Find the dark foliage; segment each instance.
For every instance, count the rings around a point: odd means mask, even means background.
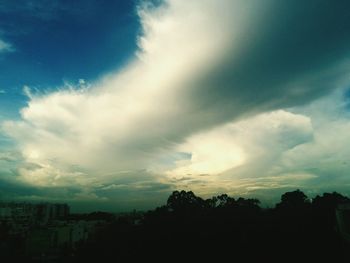
[[[349,257],[350,246],[341,234],[336,215],[340,204],[350,204],[350,199],[338,193],[325,193],[310,200],[300,189],[281,195],[281,201],[272,209],[261,209],[259,199],[235,198],[222,194],[205,200],[197,196],[191,191],[174,191],[169,197],[165,205],[144,213],[131,213],[118,216],[108,213],[98,212],[82,215],[71,215],[68,219],[78,222],[82,220],[92,222],[101,220],[107,223],[101,226],[96,225],[95,231],[86,242],[81,242],[72,247],[67,247],[56,254],[50,260],[50,255],[46,255],[45,260],[32,258],[23,253],[25,249],[24,239],[18,236],[10,235],[11,226],[4,224],[0,224],[0,252],[5,262],[124,262],[187,261],[192,260],[196,262],[211,260],[217,262],[223,260],[227,261],[256,262],[275,261],[282,262],[289,261],[300,262],[309,261],[350,262]]]
[[[72,261],[77,262],[104,261],[111,259],[115,262],[152,261],[195,260],[216,260],[235,261],[239,260],[248,261],[277,260],[281,262],[293,260],[303,262],[307,260],[314,262],[318,260],[327,260],[331,262],[348,262],[348,244],[340,238],[336,228],[335,209],[340,203],[349,203],[349,199],[337,193],[326,193],[311,200],[299,190],[282,194],[281,201],[274,209],[260,209],[259,200],[241,198],[235,199],[224,194],[205,200],[196,196],[193,192],[179,191],[173,192],[167,200],[167,204],[146,213],[141,224],[136,225],[127,220],[119,220],[103,231],[93,240],[82,246]]]

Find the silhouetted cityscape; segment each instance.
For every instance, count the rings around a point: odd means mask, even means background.
[[[198,260],[225,258],[229,257],[248,260],[277,259],[311,260],[324,259],[340,262],[349,258],[348,253],[350,246],[350,199],[336,192],[323,194],[310,199],[299,189],[282,195],[281,200],[274,208],[260,208],[258,199],[234,198],[224,194],[204,200],[190,191],[174,191],[169,197],[166,204],[148,212],[132,212],[115,214],[98,211],[86,214],[70,214],[68,204],[40,203],[36,204],[28,203],[4,202],[0,203],[0,252],[3,259],[19,262],[94,262],[101,260],[115,259],[116,262],[128,262],[140,259],[147,260],[189,259]]]

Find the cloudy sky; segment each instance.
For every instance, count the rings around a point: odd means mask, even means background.
[[[194,0],[112,1],[82,0],[78,1],[52,0],[16,1],[0,0],[0,198],[8,200],[47,201],[68,201],[75,211],[145,209],[165,203],[167,196],[175,189],[193,190],[198,196],[207,197],[222,193],[238,196],[257,197],[267,205],[274,203],[284,191],[300,188],[311,197],[325,191],[337,191],[346,195],[350,194],[350,6],[347,0],[263,0]]]

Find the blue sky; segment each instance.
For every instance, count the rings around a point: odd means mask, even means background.
[[[80,78],[89,81],[93,81],[103,74],[119,67],[126,63],[133,55],[136,49],[135,39],[139,29],[139,25],[134,1],[76,1],[72,3],[68,1],[1,1],[0,8],[1,19],[0,24],[1,39],[11,45],[11,51],[1,54],[0,70],[2,73],[0,77],[0,87],[3,93],[0,97],[1,113],[3,117],[13,117],[18,116],[18,109],[24,106],[27,98],[23,94],[22,90],[24,85],[40,90],[54,89],[66,82],[76,84]]]
[[[112,211],[119,210],[151,208],[164,202],[171,191],[178,189],[192,190],[197,194],[204,197],[225,193],[235,196],[257,197],[267,204],[275,202],[283,192],[299,188],[311,196],[326,191],[338,191],[346,195],[350,195],[350,147],[348,137],[350,126],[349,111],[350,29],[348,1],[313,0],[307,1],[212,0],[192,1],[167,0],[159,1],[66,1],[62,0],[0,1],[0,198],[6,199],[36,201],[41,200],[70,202],[76,211],[101,208]]]

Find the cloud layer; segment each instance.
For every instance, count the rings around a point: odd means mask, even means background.
[[[311,180],[319,175],[306,169],[309,165],[306,160],[315,161],[319,147],[324,154],[331,150],[321,145],[332,137],[321,120],[320,127],[315,128],[313,112],[309,114],[302,106],[314,99],[324,96],[348,83],[350,40],[347,1],[339,1],[336,6],[329,1],[256,1],[226,0],[216,1],[206,0],[195,2],[168,0],[157,7],[147,4],[140,5],[138,9],[142,31],[139,40],[138,58],[117,72],[112,72],[88,88],[65,89],[47,94],[32,94],[27,106],[21,110],[21,120],[4,122],[3,128],[17,143],[24,160],[18,169],[20,180],[35,186],[54,187],[77,185],[85,189],[121,189],[120,180],[133,179],[126,184],[132,189],[146,188],[153,184],[194,187],[205,192],[252,187],[282,185],[277,177],[284,174],[288,180]],[[270,180],[265,185],[233,183],[240,178],[259,182],[259,173]],[[346,118],[330,123],[344,132],[348,126]],[[338,97],[332,103],[343,100]]]

